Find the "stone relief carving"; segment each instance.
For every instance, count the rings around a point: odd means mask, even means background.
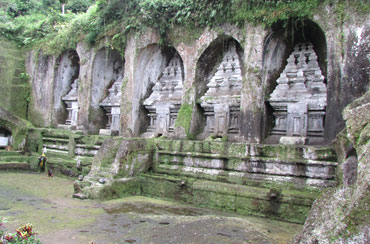
[[[71,86],[71,89],[66,95],[62,97],[62,101],[66,104],[68,115],[67,119],[66,120],[65,125],[70,126],[75,126],[77,125],[78,113],[79,106],[78,105],[78,79],[75,79]]]
[[[311,43],[300,43],[295,46],[293,51],[288,58],[288,63],[278,79],[277,80],[277,86],[270,96],[268,100],[274,111],[273,114],[275,118],[275,125],[270,134],[281,136],[280,141],[282,143],[305,144],[309,138],[322,138],[324,133],[325,111],[327,103],[327,90],[322,73],[318,64],[316,54]]]
[[[240,129],[240,101],[242,81],[242,75],[239,57],[236,51],[235,42],[230,42],[228,49],[225,53],[223,59],[216,72],[207,85],[208,89],[206,93],[201,98],[201,106],[204,110],[204,114],[206,118],[206,125],[204,131],[201,136],[203,138],[210,135],[221,136],[238,136]]]
[[[152,137],[161,134],[167,136],[174,131],[174,127],[178,112],[181,105],[183,85],[183,72],[181,67],[180,58],[177,53],[171,60],[168,65],[163,71],[161,76],[152,89],[152,94],[142,103],[149,112],[148,114],[150,121],[147,131],[143,136],[146,137]]]
[[[123,80],[122,67],[117,67],[118,62],[114,62],[114,82],[111,87],[108,91],[109,93],[107,97],[99,104],[105,111],[108,118],[108,122],[105,129],[100,130],[99,134],[103,134],[110,135],[113,133],[117,133],[120,129],[120,106],[122,93],[121,89]]]

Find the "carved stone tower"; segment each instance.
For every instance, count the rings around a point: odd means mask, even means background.
[[[240,62],[234,42],[230,42],[228,49],[224,54],[223,59],[216,72],[207,85],[208,89],[206,93],[201,98],[201,107],[203,108],[206,119],[206,125],[204,131],[201,136],[204,138],[210,135],[221,136],[227,136],[236,138],[239,136],[240,126],[240,103],[242,80],[242,75]]]
[[[109,91],[109,95],[100,103],[100,105],[106,112],[106,114],[108,118],[108,122],[105,129],[100,129],[99,134],[103,134],[107,135],[118,134],[120,127],[120,102],[122,93],[121,88],[122,86],[123,76],[120,74],[117,80],[113,83],[112,87],[107,91]]]
[[[71,86],[71,90],[64,96],[62,98],[63,102],[66,104],[67,108],[68,116],[65,123],[66,126],[57,126],[59,127],[63,127],[68,129],[72,126],[77,126],[78,112],[78,107],[79,109],[78,102],[78,79],[75,79]]]
[[[318,64],[316,54],[311,43],[300,43],[295,46],[293,51],[288,59],[288,63],[280,76],[277,80],[277,85],[275,89],[268,100],[274,110],[273,114],[275,118],[275,125],[271,132],[272,135],[280,136],[280,143],[297,144],[306,144],[307,142],[322,141],[324,132],[325,112],[327,101],[327,90],[322,73]]]
[[[183,77],[183,73],[180,62],[180,57],[176,54],[172,59],[164,70],[161,76],[154,86],[151,95],[142,103],[149,112],[148,114],[150,121],[147,131],[143,136],[146,137],[152,137],[160,135],[164,135],[169,136],[174,130],[175,121],[182,101]]]

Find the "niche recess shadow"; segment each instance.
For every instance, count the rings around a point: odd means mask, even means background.
[[[60,124],[64,124],[67,118],[68,114],[66,110],[66,107],[62,100],[62,96],[66,95],[70,91],[72,82],[79,78],[80,61],[79,56],[75,50],[67,50],[57,59],[55,68],[54,85],[54,100],[53,123],[55,125]]]
[[[108,96],[109,93],[108,90],[118,78],[120,75],[124,76],[124,61],[118,51],[105,48],[101,48],[97,53],[94,60],[93,67],[92,81],[91,92],[91,99],[89,111],[89,123],[88,127],[89,133],[96,134],[100,131],[98,130],[106,127],[108,120],[106,113],[100,104],[104,98]]]
[[[171,47],[161,47],[156,44],[151,44],[141,50],[137,58],[134,80],[135,86],[134,94],[132,98],[133,116],[133,121],[137,121],[137,123],[134,123],[132,131],[133,131],[134,136],[138,136],[147,131],[150,121],[148,115],[149,111],[143,106],[143,101],[149,97],[152,92],[152,89],[155,84],[161,77],[163,71],[173,57],[178,53],[175,48]],[[182,59],[181,62],[181,67],[184,71]]]

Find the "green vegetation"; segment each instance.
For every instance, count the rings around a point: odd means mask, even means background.
[[[341,6],[350,7],[356,11],[364,13],[370,11],[370,4],[364,0],[351,1],[347,0],[299,0],[295,1],[287,0],[231,0],[114,0],[81,0],[58,1],[44,0],[40,1],[32,0],[6,0],[0,3],[0,35],[15,41],[20,46],[42,47],[46,53],[57,54],[68,48],[75,48],[77,41],[85,41],[91,45],[102,43],[107,47],[115,48],[123,53],[127,34],[131,32],[138,32],[149,27],[157,29],[161,36],[161,44],[165,44],[171,34],[168,30],[175,26],[183,28],[191,33],[202,28],[215,26],[225,23],[241,25],[247,22],[255,24],[259,23],[265,26],[270,26],[279,22],[286,23],[292,19],[298,20],[312,17],[317,10],[323,4],[337,4]],[[63,1],[66,13],[62,14],[62,5]]]
[[[192,135],[190,135],[190,127],[192,116],[192,106],[189,104],[185,103],[183,104],[182,104],[179,110],[177,118],[175,123],[175,127],[180,127],[184,128],[186,134],[189,139],[191,139]]]

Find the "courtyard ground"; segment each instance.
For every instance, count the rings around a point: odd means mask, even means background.
[[[181,204],[138,196],[107,201],[83,200],[73,199],[73,181],[67,178],[57,177],[50,178],[43,174],[0,171],[0,216],[7,220],[6,227],[8,231],[15,232],[16,228],[23,224],[32,223],[43,244],[89,244],[93,242],[97,244],[119,243],[162,244],[170,243],[179,244],[187,243],[202,244],[240,244],[244,243],[257,244],[283,244],[290,243],[294,236],[302,229],[301,225],[287,223],[268,219],[235,215],[221,212],[193,207]]]

